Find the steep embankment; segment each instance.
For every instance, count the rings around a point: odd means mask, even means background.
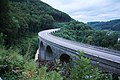
[[[120,31],[120,19],[117,19],[113,20],[105,22],[88,22],[87,24],[91,27],[95,29],[106,30]]]

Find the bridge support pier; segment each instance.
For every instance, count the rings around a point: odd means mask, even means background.
[[[119,80],[119,76],[115,74],[112,74],[112,80]]]

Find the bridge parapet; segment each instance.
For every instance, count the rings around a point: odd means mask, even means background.
[[[66,55],[68,55],[64,57],[69,61],[69,59],[77,59],[78,51],[79,49],[79,51],[83,51],[85,52],[84,56],[91,59],[91,64],[95,65],[97,66],[105,72],[107,72],[112,73],[120,75],[120,51],[117,51],[104,48],[93,46],[81,43],[80,43],[73,41],[68,40],[54,36],[50,34],[50,33],[55,31],[59,29],[51,29],[53,30],[49,30],[43,31],[38,33],[39,43],[39,56],[41,60],[49,60],[53,59],[60,58],[63,60],[65,60],[62,55]],[[61,57],[62,56],[62,59]]]

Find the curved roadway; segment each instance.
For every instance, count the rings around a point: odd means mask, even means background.
[[[108,48],[108,50],[106,49],[102,49],[98,47],[85,44],[80,43],[73,41],[68,40],[58,37],[51,35],[52,32],[59,30],[60,29],[52,29],[48,30],[42,31],[38,33],[39,37],[40,37],[46,40],[61,46],[65,47],[69,49],[74,50],[77,52],[79,50],[82,51],[86,52],[84,53],[86,54],[100,58],[101,58],[114,63],[117,63],[120,68],[120,51],[118,51],[112,50],[114,51],[110,50],[110,52]],[[79,53],[75,53],[77,54]]]

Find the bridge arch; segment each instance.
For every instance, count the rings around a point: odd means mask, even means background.
[[[42,40],[40,43],[40,52],[39,57],[41,60],[45,60],[45,51],[44,46]]]
[[[60,57],[60,62],[64,62],[69,63],[71,59],[69,55],[67,54],[62,54]]]
[[[48,46],[46,47],[45,58],[47,60],[53,60],[54,59],[53,52],[50,46]]]

